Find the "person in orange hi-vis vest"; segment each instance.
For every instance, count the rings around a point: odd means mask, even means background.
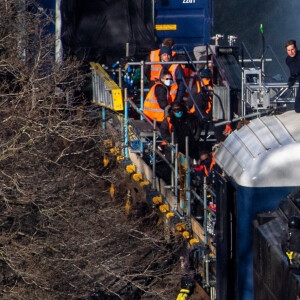
[[[214,165],[216,164],[215,159],[215,155],[210,153],[209,151],[203,150],[200,153],[200,157],[196,164],[194,166],[194,171],[202,173],[203,176],[209,177],[212,172]]]
[[[146,60],[146,62],[160,62],[161,60],[160,55],[160,51],[163,47],[167,47],[171,49],[171,55],[173,59],[174,59],[176,55],[176,51],[172,51],[172,49],[175,43],[173,38],[165,38],[159,48],[151,51]],[[146,77],[149,81],[153,83],[158,80],[159,80],[159,71],[161,67],[160,64],[146,64],[144,69],[144,73]]]
[[[204,141],[206,141],[206,137],[208,133],[209,129],[213,130],[217,143],[221,142],[225,139],[227,135],[231,133],[232,129],[229,123],[225,125],[215,127],[214,123],[222,120],[213,119],[213,94],[212,75],[210,69],[203,69],[201,72],[201,81],[197,80],[193,87],[192,86],[191,94],[186,102],[188,109],[196,114],[200,120],[201,127],[205,130]],[[196,106],[194,103],[195,100]]]
[[[177,87],[176,83],[173,83],[173,81],[171,73],[167,71],[160,73],[160,80],[155,83],[150,89],[145,99],[144,104],[143,112],[152,122],[155,118],[158,123],[158,125],[164,120],[165,110],[168,105],[174,101],[176,95]]]
[[[212,118],[212,100],[213,92],[212,81],[210,76],[208,72],[204,73],[203,72],[204,77],[201,77],[201,82],[198,77],[194,85],[192,86],[191,93],[188,98],[186,104],[189,110],[196,113],[195,114],[200,118],[198,119],[211,120]],[[197,106],[197,109],[194,104],[193,100],[194,100]]]
[[[182,101],[185,91],[185,77],[181,64],[178,64],[174,62],[175,63],[163,64],[154,64],[155,68],[151,72],[151,77],[155,80],[160,77],[161,72],[169,71],[172,75],[173,79],[173,81],[177,83],[178,87],[175,101]],[[160,62],[164,63],[173,61],[172,52],[170,48],[168,47],[162,47],[160,50],[159,54],[160,58]]]

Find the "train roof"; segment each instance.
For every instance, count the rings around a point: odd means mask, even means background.
[[[216,163],[223,169],[227,175],[233,179],[238,185],[248,187],[269,187],[292,186],[300,186],[300,115],[291,110],[282,114],[262,117],[251,120],[249,124],[243,126],[241,129],[233,131],[222,144],[216,155]]]

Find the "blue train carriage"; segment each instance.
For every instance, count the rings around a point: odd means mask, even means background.
[[[300,115],[291,110],[282,114],[253,119],[248,125],[244,125],[240,130],[235,130],[222,144],[216,155],[216,161],[221,170],[216,175],[217,212],[216,236],[217,266],[217,300],[234,299],[254,300],[253,281],[253,223],[258,213],[276,209],[280,201],[300,185],[300,179],[299,175],[300,165]]]
[[[254,300],[264,300],[266,299],[277,300],[285,299],[288,300],[300,299],[300,262],[298,256],[300,252],[300,188],[298,188],[285,199],[281,201],[278,207],[275,211],[271,211],[259,213],[254,223],[253,248],[254,272]],[[286,252],[290,253],[292,261],[290,261]]]
[[[176,43],[175,46],[176,50],[186,48],[187,51],[192,51],[195,46],[210,44],[211,30],[213,25],[214,17],[213,5],[214,1],[212,0],[162,0],[160,1],[155,1],[154,10],[154,23],[158,42],[162,42],[165,37],[173,37]]]

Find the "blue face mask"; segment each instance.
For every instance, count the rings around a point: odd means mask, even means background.
[[[168,79],[167,78],[164,82],[164,83],[166,86],[170,86],[172,84],[172,80]]]
[[[175,117],[180,118],[182,117],[183,113],[183,111],[178,111],[180,112],[174,112]]]

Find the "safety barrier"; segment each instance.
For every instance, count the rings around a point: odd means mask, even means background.
[[[124,153],[128,153],[128,157],[137,167],[137,172],[141,172],[146,180],[150,182],[152,189],[157,191],[161,196],[153,198],[153,202],[165,216],[166,222],[175,218],[180,223],[176,223],[176,232],[182,235],[188,242],[191,248],[199,248],[199,257],[203,265],[203,286],[211,290],[211,293],[214,294],[213,290],[215,289],[213,280],[210,276],[210,269],[209,265],[215,261],[215,251],[212,240],[213,234],[213,225],[211,219],[215,220],[215,214],[209,206],[209,196],[213,195],[213,191],[209,189],[205,178],[203,188],[204,192],[202,197],[195,192],[191,183],[191,161],[188,155],[186,156],[178,152],[178,146],[174,144],[174,137],[172,136],[171,143],[166,145],[171,151],[171,161],[166,160],[165,156],[158,148],[157,142],[161,139],[155,123],[151,122],[136,105],[133,101],[128,98],[126,89],[125,88],[124,137]],[[165,165],[170,171],[171,184],[167,185],[161,179],[156,176],[156,165],[158,160],[163,161]],[[202,224],[191,214],[191,201],[196,198],[203,206]],[[142,120],[133,120],[129,118],[126,111],[131,107],[140,114]],[[152,157],[151,166],[144,166],[143,158],[145,147]],[[130,135],[138,139],[139,146],[131,143],[137,140],[130,140]],[[188,137],[186,140],[186,153],[189,153],[188,142]],[[207,244],[211,249],[208,254],[205,250]],[[134,135],[129,132],[133,130],[139,131]],[[136,128],[139,127],[140,131]]]
[[[189,157],[188,139],[186,139],[186,156],[178,152],[178,146],[174,144],[174,136],[171,143],[167,144],[171,151],[171,161],[167,160],[162,152],[158,148],[158,144],[161,139],[160,134],[156,127],[156,123],[149,120],[143,113],[144,86],[142,81],[143,77],[143,70],[141,73],[140,107],[128,97],[126,87],[124,90],[124,98],[123,109],[118,103],[120,97],[113,98],[113,90],[122,91],[116,84],[111,84],[111,80],[105,70],[100,66],[96,64],[91,64],[93,77],[93,92],[95,103],[103,107],[103,111],[109,109],[114,111],[121,115],[119,119],[121,126],[123,141],[121,149],[116,150],[113,146],[111,150],[122,162],[133,180],[144,186],[151,187],[151,192],[155,191],[152,201],[153,205],[164,215],[165,223],[168,224],[173,223],[176,234],[180,234],[188,243],[189,247],[197,250],[198,259],[202,266],[203,287],[210,290],[210,294],[214,294],[215,285],[214,277],[211,277],[210,266],[215,260],[215,250],[213,243],[215,213],[209,206],[210,197],[214,196],[204,178],[201,195],[194,189],[191,181],[192,163]],[[169,171],[171,184],[168,185],[160,178],[156,174],[157,164],[162,162]],[[203,215],[198,219],[191,212],[192,202],[197,200],[202,207]],[[132,119],[129,115],[129,110],[133,110],[139,115],[139,119]],[[151,161],[145,164],[144,158],[146,152]],[[129,63],[139,65],[143,69],[144,62],[136,63]],[[104,121],[106,121],[105,112],[102,116]]]
[[[115,147],[113,141],[106,141],[105,146],[109,148],[112,155],[125,166],[126,172],[129,173],[133,181],[137,182],[140,186],[145,187],[153,193],[152,203],[160,212],[164,217],[165,223],[173,226],[172,230],[174,234],[182,236],[187,242],[191,249],[198,249],[199,261],[203,266],[202,270],[203,276],[203,287],[213,290],[215,289],[214,282],[210,275],[210,263],[215,262],[215,251],[212,240],[213,234],[212,230],[209,230],[208,218],[208,214],[214,214],[207,205],[207,193],[204,194],[204,199],[193,190],[191,184],[191,164],[189,158],[178,152],[178,146],[172,142],[166,146],[170,147],[172,152],[172,158],[171,162],[167,161],[163,154],[157,147],[156,142],[160,137],[159,133],[156,128],[155,123],[152,123],[128,97],[125,88],[123,119],[121,118],[124,140],[123,146],[119,147]],[[166,167],[170,169],[171,183],[168,187],[163,180],[156,176],[155,170],[158,159],[166,163]],[[203,225],[191,213],[191,201],[195,196],[203,206]],[[129,107],[133,108],[139,113],[144,120],[131,120],[128,116],[128,111]],[[146,164],[143,159],[145,146],[153,158],[150,165]],[[139,127],[142,122],[148,131],[141,130],[138,135],[134,132],[136,123]],[[125,209],[129,209],[130,204],[127,200]],[[108,158],[104,157],[104,165],[108,163]],[[111,187],[110,193],[113,194],[114,187]],[[139,144],[143,145],[134,145],[137,139]],[[186,145],[188,154],[188,139]],[[181,175],[181,181],[177,180]],[[207,191],[207,186],[205,183],[205,188]],[[207,252],[209,246],[211,250]]]
[[[121,111],[124,109],[123,104],[123,96],[122,91],[118,85],[113,81],[104,69],[100,64],[91,62],[92,78],[93,102],[101,106],[111,109],[115,111]]]

